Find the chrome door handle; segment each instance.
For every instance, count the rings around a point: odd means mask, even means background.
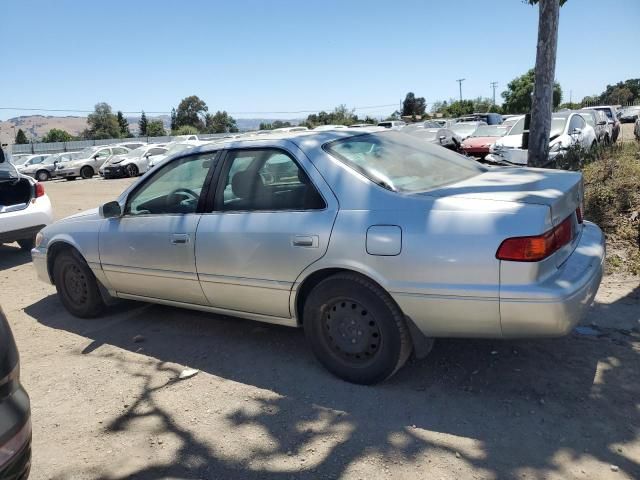
[[[292,245],[297,247],[318,248],[319,241],[318,236],[312,235],[295,235],[292,240]]]
[[[171,237],[171,243],[174,245],[180,245],[189,243],[189,235],[187,234],[173,234]]]

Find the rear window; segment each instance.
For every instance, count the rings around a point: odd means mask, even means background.
[[[379,132],[351,137],[326,144],[323,148],[330,154],[375,183],[389,190],[407,193],[422,192],[448,184],[455,183],[480,174],[486,170],[474,161],[436,145],[432,145],[399,132]]]

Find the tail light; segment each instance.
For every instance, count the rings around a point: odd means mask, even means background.
[[[36,198],[38,198],[44,195],[45,194],[45,190],[43,184],[39,182],[37,184],[36,182],[35,190]]]
[[[523,237],[515,237],[504,240],[501,244],[496,254],[496,258],[500,260],[527,262],[535,262],[545,259],[564,246],[570,243],[573,237],[573,224],[571,215],[554,228],[540,235]]]

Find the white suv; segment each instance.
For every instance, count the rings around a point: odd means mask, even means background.
[[[53,216],[51,203],[44,190],[43,184],[37,182],[28,176],[20,174],[16,169],[5,157],[4,153],[0,148],[0,243],[17,242],[23,250],[31,250],[34,245],[36,235],[43,228],[53,222]]]

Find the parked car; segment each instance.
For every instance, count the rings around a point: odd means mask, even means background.
[[[620,122],[616,114],[616,108],[613,106],[596,106],[592,107],[586,107],[582,110],[601,110],[606,114],[608,121],[612,128],[612,135],[611,140],[614,144],[616,142],[620,132],[621,126]]]
[[[640,106],[632,106],[624,108],[620,111],[618,117],[621,123],[634,123],[638,118],[640,114]]]
[[[33,246],[36,234],[44,227],[53,222],[53,217],[51,204],[42,184],[29,177],[18,172],[15,167],[5,159],[4,153],[0,148],[0,243],[18,242],[21,249],[29,251]],[[0,459],[2,450],[0,447]]]
[[[425,122],[420,124],[412,124],[402,128],[400,131],[434,144],[454,151],[458,151],[461,144],[461,140],[459,136],[449,129],[437,127],[431,127],[432,123],[428,122]]]
[[[467,155],[483,159],[489,152],[490,147],[501,137],[507,134],[511,128],[510,126],[496,125],[480,125],[472,135],[468,137],[461,143],[460,150]]]
[[[612,126],[608,121],[605,113],[601,110],[584,109],[579,111],[589,126],[593,128],[595,132],[597,142],[601,144],[608,144],[611,142],[612,132]]]
[[[276,133],[283,133],[294,132],[305,131],[309,130],[308,127],[304,126],[293,126],[289,127],[284,127],[273,129],[272,128],[271,132]]]
[[[0,479],[7,480],[26,480],[29,475],[31,463],[31,451],[32,433],[29,397],[20,382],[20,365],[17,347],[9,325],[4,314],[0,308],[0,470]]]
[[[56,172],[57,166],[73,158],[76,154],[68,152],[61,153],[50,155],[45,158],[39,163],[33,163],[24,166],[20,171],[22,174],[30,176],[41,182],[46,181],[56,176]]]
[[[480,126],[487,125],[485,121],[472,121],[470,122],[459,122],[454,124],[449,127],[461,140],[464,140],[474,134],[474,133]]]
[[[101,166],[115,155],[121,155],[130,152],[128,148],[116,146],[99,146],[97,147],[89,147],[78,153],[78,157],[68,162],[58,165],[56,172],[57,176],[63,177],[67,180],[74,180],[78,177],[88,179],[94,176],[99,170]]]
[[[133,150],[148,144],[145,142],[136,141],[134,142],[124,142],[113,145],[111,146],[115,146],[124,147],[130,150]]]
[[[472,113],[474,114],[464,116],[458,119],[457,119],[456,123],[465,122],[469,122],[480,121],[484,122],[489,125],[498,125],[503,123],[503,115],[496,113]]]
[[[640,118],[637,118],[634,127],[634,133],[636,140],[640,141]]]
[[[382,121],[377,124],[377,126],[386,128],[388,129],[397,130],[405,126],[407,122],[401,121]]]
[[[443,128],[448,128],[452,125],[456,123],[455,119],[441,118],[435,118],[428,121],[438,125],[438,127]]]
[[[569,148],[580,148],[587,150],[594,149],[597,143],[594,129],[588,125],[580,113],[575,111],[552,113],[549,149],[549,163],[553,163],[560,156],[564,156]],[[523,116],[511,129],[507,135],[498,139],[490,149],[490,154],[484,158],[490,162],[514,165],[526,165],[528,158],[528,150],[522,149],[522,137],[525,120]]]
[[[67,311],[82,318],[100,315],[109,296],[177,306],[303,328],[313,351],[327,369],[347,381],[369,384],[387,379],[401,367],[413,350],[419,357],[427,354],[435,337],[521,338],[566,335],[585,314],[600,284],[604,258],[604,236],[597,226],[582,219],[582,175],[578,172],[520,168],[489,168],[463,156],[396,131],[296,132],[285,135],[212,143],[172,156],[123,192],[118,199],[45,227],[31,256],[39,278],[54,285]]]
[[[314,131],[323,131],[341,129],[343,129],[350,128],[345,125],[320,125],[313,128]]]
[[[152,157],[159,155],[163,155],[167,153],[167,148],[162,144],[156,144],[154,145],[145,145],[122,155],[115,155],[102,166],[99,171],[101,176],[107,179],[113,178],[134,177],[144,173],[149,169],[149,164]]]
[[[21,160],[19,164],[14,164],[19,172],[20,171],[33,165],[36,165],[43,162],[47,158],[51,155],[49,154],[33,154],[25,157],[23,161]]]
[[[189,134],[191,135],[182,135],[174,136],[172,141],[175,142],[195,141],[199,141],[199,139],[197,135]]]
[[[360,123],[356,124],[353,124],[348,127],[350,128],[368,128],[375,127],[378,125],[367,123]]]
[[[150,157],[149,162],[148,168],[150,169],[154,167],[169,157],[177,154],[197,147],[205,144],[209,142],[202,141],[196,140],[198,141],[187,141],[175,143],[173,142],[166,145],[165,148],[168,150],[163,154],[161,154]]]

